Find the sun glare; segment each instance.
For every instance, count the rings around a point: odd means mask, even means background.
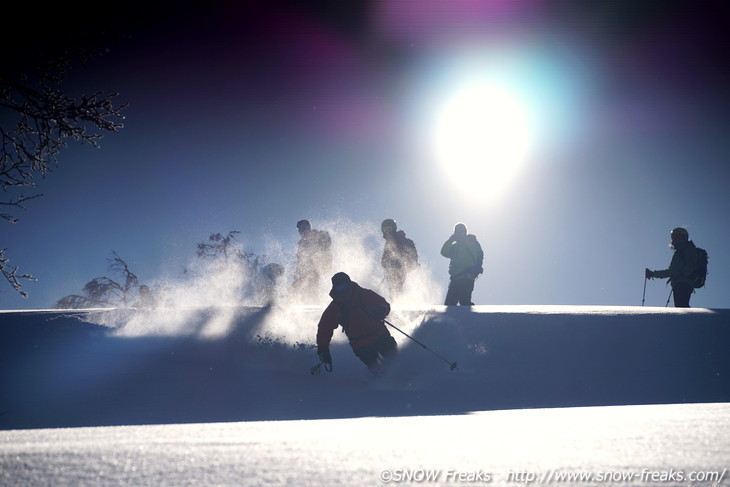
[[[436,156],[444,171],[464,196],[480,199],[491,198],[500,192],[514,176],[528,156],[532,145],[532,123],[528,109],[518,96],[507,87],[493,82],[481,81],[456,89],[446,100],[437,114],[434,137]]]

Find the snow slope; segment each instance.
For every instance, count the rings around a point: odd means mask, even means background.
[[[0,431],[0,485],[35,486],[173,486],[261,486],[282,485],[304,487],[381,486],[385,484],[556,486],[622,485],[715,487],[725,485],[730,475],[730,404],[683,404],[489,411],[463,415],[255,422],[214,423]]]
[[[342,333],[336,332],[332,348],[334,372],[310,375],[310,368],[318,362],[312,345],[321,307],[269,307],[172,308],[155,310],[0,311],[0,429],[13,429],[247,421],[445,415],[500,409],[675,403],[730,402],[730,358],[726,352],[730,337],[730,310],[612,307],[481,306],[471,307],[396,308],[387,319],[431,350],[427,350],[392,328],[401,351],[388,376],[374,380],[351,352]],[[447,363],[455,361],[459,367],[452,371]]]

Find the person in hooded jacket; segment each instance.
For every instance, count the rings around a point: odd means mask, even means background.
[[[690,276],[697,267],[698,255],[696,246],[689,238],[688,230],[678,227],[670,231],[671,242],[670,247],[675,250],[668,269],[658,270],[652,271],[647,268],[645,271],[646,278],[668,278],[671,285],[673,294],[675,307],[690,307],[689,303],[694,287]]]
[[[460,305],[465,306],[470,306],[474,304],[471,300],[476,278],[483,272],[483,251],[475,235],[468,234],[465,224],[459,223],[455,225],[453,233],[441,248],[441,255],[450,259],[449,271],[450,280],[444,304],[448,306]]]
[[[361,287],[344,272],[338,272],[332,278],[332,289],[329,294],[333,300],[326,308],[320,318],[316,337],[318,356],[322,362],[331,366],[332,359],[329,347],[334,331],[341,325],[355,355],[375,374],[379,373],[384,363],[392,358],[397,352],[397,343],[383,322],[390,311],[390,304],[382,297],[373,291]]]

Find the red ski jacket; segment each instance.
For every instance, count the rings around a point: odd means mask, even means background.
[[[349,299],[345,300],[329,292],[333,300],[324,311],[318,324],[317,341],[318,351],[328,349],[334,330],[341,325],[353,350],[359,349],[372,345],[381,337],[385,335],[390,335],[382,319],[390,312],[390,305],[383,297],[368,289],[363,288],[352,281],[353,291]]]

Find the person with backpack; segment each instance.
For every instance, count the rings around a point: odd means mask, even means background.
[[[674,306],[683,308],[690,307],[689,303],[691,295],[696,287],[703,287],[706,273],[706,252],[696,247],[693,241],[689,240],[689,235],[686,229],[678,227],[671,231],[671,242],[670,247],[675,250],[668,269],[660,270],[645,270],[646,279],[659,278],[669,278],[674,298]]]
[[[475,235],[468,234],[465,224],[457,223],[453,233],[441,248],[441,255],[450,259],[449,271],[450,280],[444,304],[448,306],[460,305],[465,306],[470,306],[474,304],[471,299],[475,281],[479,275],[483,273],[483,251]]]
[[[297,257],[296,274],[293,286],[295,292],[303,299],[315,299],[320,285],[322,274],[329,273],[331,268],[332,259],[330,234],[326,231],[312,229],[311,224],[308,220],[299,220],[296,225],[301,238],[297,244]]]
[[[408,238],[403,230],[398,230],[395,220],[391,219],[387,219],[382,222],[381,227],[382,232],[385,242],[381,259],[381,264],[383,268],[385,279],[389,289],[391,297],[395,298],[402,294],[407,274],[418,267],[418,255],[414,241]]]
[[[385,325],[384,319],[390,312],[390,304],[382,297],[373,291],[361,287],[344,272],[338,272],[331,278],[332,288],[329,294],[332,300],[323,313],[318,324],[316,339],[318,356],[321,362],[331,367],[332,359],[329,347],[334,330],[341,325],[354,353],[367,367],[370,372],[379,375],[387,362],[394,357],[398,349],[396,342]]]

